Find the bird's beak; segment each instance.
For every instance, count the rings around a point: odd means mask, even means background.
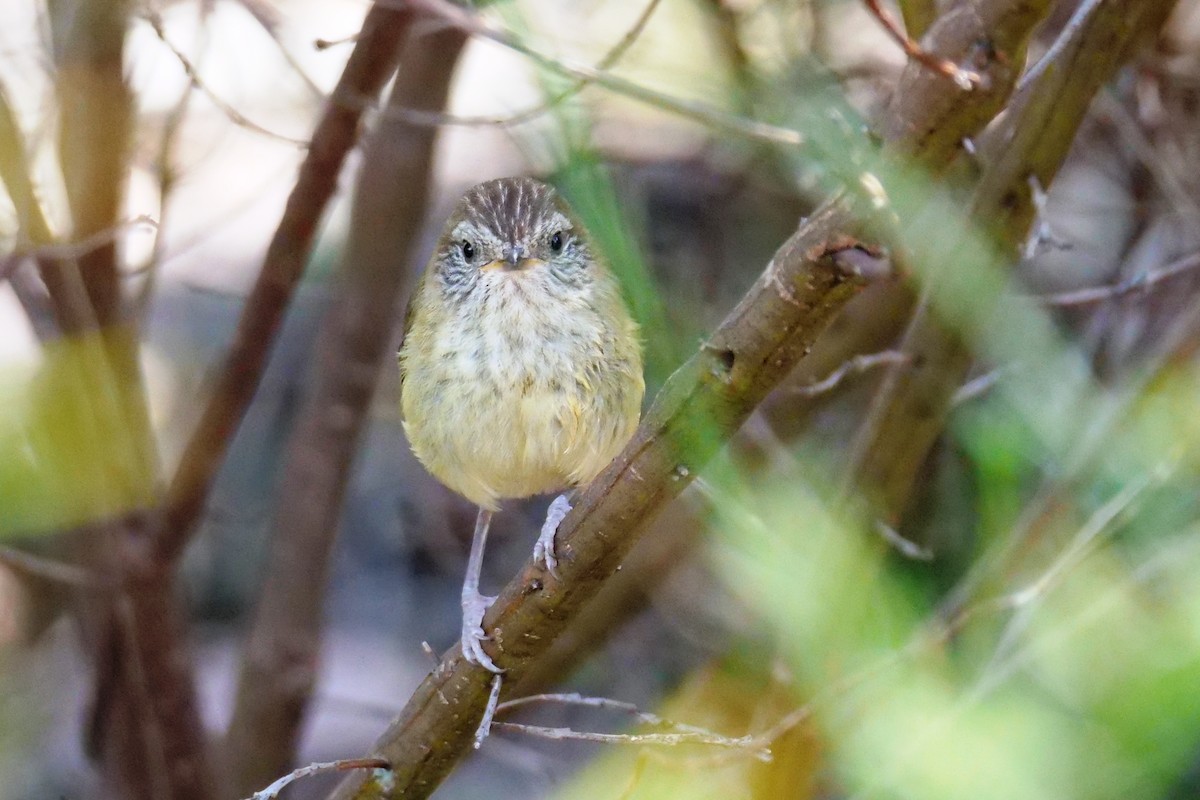
[[[494,260],[481,266],[481,270],[509,271],[523,270],[543,263],[540,259],[525,257],[524,247],[520,245],[506,245],[503,249],[503,259]]]

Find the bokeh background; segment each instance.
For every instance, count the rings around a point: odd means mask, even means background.
[[[796,373],[773,393],[693,487],[661,513],[625,565],[531,679],[529,687],[604,696],[731,737],[758,736],[756,747],[670,747],[549,740],[500,729],[449,779],[440,797],[643,797],[1186,798],[1200,794],[1200,508],[1197,347],[1200,334],[1200,2],[1183,0],[1096,95],[1021,253],[963,259],[963,289],[937,301],[940,319],[969,345],[971,365],[934,446],[919,462],[911,496],[895,514],[873,513],[844,477],[881,376],[906,364],[901,339],[913,308],[897,283],[922,287],[958,265],[907,263],[900,232],[893,266],[908,276],[867,288],[837,319]],[[413,282],[454,199],[472,183],[527,173],[555,182],[575,202],[622,280],[645,333],[649,397],[751,285],[777,248],[865,151],[906,63],[901,50],[856,0],[503,0],[483,17],[553,59],[592,65],[627,38],[611,74],[707,110],[810,132],[820,147],[786,148],[593,85],[515,125],[505,121],[560,94],[571,82],[497,43],[471,39],[456,66],[447,112],[464,120],[441,119],[421,232],[391,266]],[[199,419],[327,98],[343,68],[368,5],[358,0],[194,0],[129,5],[121,63],[134,105],[113,244],[157,469],[171,476]],[[82,608],[102,600],[76,584],[96,524],[150,502],[139,491],[115,492],[101,477],[131,431],[82,428],[69,411],[70,377],[96,353],[58,328],[35,262],[40,252],[10,194],[0,204],[0,799],[109,797],[113,786],[83,750],[104,663],[97,664]],[[409,453],[400,424],[394,357],[404,304],[374,334],[387,345],[342,502],[327,586],[309,586],[324,608],[316,682],[294,764],[363,754],[430,668],[459,633],[458,594],[475,510],[431,479]],[[314,347],[337,291],[361,151],[354,151],[248,413],[234,436],[178,576],[203,721],[214,741],[229,727],[248,629],[268,569],[268,537],[281,508],[280,474],[313,380]],[[72,211],[59,30],[87,3],[2,0],[0,82],[27,149],[25,164],[58,244],[80,241]],[[905,173],[891,190],[924,198],[930,210],[912,231],[949,251],[988,250],[987,222],[971,233],[938,209],[961,206],[982,166],[964,155],[953,172]],[[507,505],[485,560],[484,588],[501,586],[528,557],[547,497]],[[553,703],[511,718],[586,731],[636,731],[622,715]],[[1066,28],[1080,3],[1060,0],[1037,30],[1028,57],[1034,63]],[[297,784],[291,797],[323,797],[328,779]],[[824,392],[811,387],[845,366],[845,378]],[[442,22],[421,20],[415,34],[435,35]]]

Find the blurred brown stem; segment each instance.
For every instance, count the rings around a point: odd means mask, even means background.
[[[980,146],[987,166],[972,203],[972,215],[1014,255],[1026,236],[1035,213],[1029,178],[1033,175],[1042,186],[1049,186],[1066,156],[1095,93],[1106,83],[1143,37],[1159,29],[1176,3],[1171,0],[1103,0],[1081,10],[1087,15],[1068,26],[1033,80],[1023,82],[1004,119]],[[943,430],[954,393],[964,381],[973,359],[969,346],[936,317],[936,276],[906,333],[901,349],[909,356],[910,365],[889,370],[854,444],[850,472],[853,481],[874,499],[878,515],[888,524],[897,525],[908,507],[913,488],[930,449]]]
[[[208,763],[205,733],[197,708],[189,655],[186,651],[186,621],[175,589],[175,565],[196,523],[210,485],[231,438],[253,394],[280,321],[309,254],[322,214],[336,187],[342,163],[357,138],[363,108],[337,102],[339,95],[376,96],[394,68],[394,57],[409,17],[403,11],[372,9],[364,22],[364,32],[319,126],[253,292],[247,303],[233,348],[205,414],[190,443],[162,510],[132,514],[110,530],[85,532],[80,543],[109,570],[124,573],[124,592],[117,598],[113,616],[106,619],[84,609],[96,639],[99,682],[93,732],[96,743],[104,747],[108,760],[117,762],[123,788],[135,797],[209,798],[216,783]],[[117,365],[118,387],[126,420],[141,420],[133,430],[142,452],[150,449],[131,326],[110,326],[105,342]],[[105,322],[121,320],[120,297],[103,288],[103,270],[99,271],[101,286],[91,295],[105,305]],[[95,66],[120,73],[120,61],[105,57]],[[89,31],[75,27],[86,40]],[[108,156],[125,158],[122,150]]]
[[[376,97],[393,72],[398,49],[412,17],[407,10],[375,5],[368,11],[354,49],[318,125],[280,223],[267,250],[259,277],[246,302],[233,344],[202,417],[190,439],[168,492],[163,519],[156,541],[157,557],[171,563],[179,558],[198,521],[210,487],[231,440],[255,392],[273,342],[309,256],[325,210],[335,191],[345,158],[357,141],[360,122],[368,106],[358,100]]]
[[[324,321],[316,344],[314,390],[301,412],[284,467],[272,529],[266,579],[244,655],[227,750],[233,784],[228,796],[240,798],[286,770],[293,758],[299,728],[312,693],[318,659],[324,593],[344,490],[385,351],[397,304],[412,272],[406,268],[423,222],[437,130],[409,124],[384,114],[368,143],[356,190],[350,231],[335,300]],[[436,111],[444,108],[449,83],[466,35],[453,27],[412,38],[406,44],[388,106]]]

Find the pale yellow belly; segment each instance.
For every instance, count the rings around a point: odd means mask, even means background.
[[[641,394],[640,382],[624,391],[615,378],[604,386],[529,385],[528,380],[501,386],[487,381],[455,382],[438,393],[406,390],[403,400],[406,432],[417,457],[436,478],[474,503],[495,510],[500,500],[553,492],[591,480],[618,453],[636,426]]]

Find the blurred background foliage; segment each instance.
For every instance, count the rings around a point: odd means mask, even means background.
[[[928,171],[883,155],[869,126],[883,113],[905,58],[855,0],[664,0],[660,3],[504,0],[486,14],[542,53],[573,64],[597,64],[649,12],[612,74],[721,113],[803,131],[809,145],[788,149],[591,86],[520,124],[445,124],[425,224],[411,256],[394,267],[416,275],[453,200],[470,184],[503,174],[539,174],[566,192],[620,276],[644,332],[651,394],[732,307],[804,215],[848,176],[877,173],[901,224],[889,252],[943,326],[968,345],[971,367],[900,515],[876,514],[848,477],[854,443],[885,370],[853,370],[826,393],[807,389],[859,355],[897,351],[913,309],[887,281],[853,300],[792,378],[771,395],[697,485],[663,513],[623,569],[528,681],[529,691],[557,686],[635,703],[664,717],[772,748],[767,762],[751,747],[605,745],[541,740],[501,730],[442,789],[444,797],[1185,798],[1200,794],[1200,372],[1200,118],[1200,3],[1186,0],[1094,100],[1034,227],[1042,234],[1019,258],[970,214],[965,198],[982,165],[964,157],[955,172]],[[356,0],[208,0],[130,5],[122,66],[135,109],[115,240],[129,318],[96,334],[58,330],[34,260],[86,236],[71,205],[72,143],[63,133],[62,58],[53,56],[53,19],[71,4],[9,0],[0,41],[0,78],[26,153],[9,136],[3,158],[24,163],[49,230],[36,236],[19,190],[0,198],[0,764],[0,798],[102,797],[103,782],[81,748],[81,730],[94,685],[85,627],[63,611],[90,603],[92,573],[70,572],[94,524],[151,505],[191,434],[295,175],[311,125],[346,60],[348,44],[314,47],[355,33],[366,6]],[[321,668],[296,763],[363,753],[431,665],[420,644],[450,647],[458,632],[457,596],[473,510],[427,477],[410,455],[399,425],[394,364],[386,361],[352,469],[327,596]],[[349,204],[339,194],[249,412],[236,434],[183,567],[183,584],[203,719],[213,737],[228,725],[241,646],[261,583],[281,463],[312,379],[312,347],[336,288]],[[472,41],[458,65],[449,114],[504,118],[561,95],[573,82],[491,42]],[[546,501],[538,498],[500,515],[484,582],[496,586],[524,562]],[[551,705],[512,719],[581,730],[628,730],[599,711]],[[1045,53],[1080,4],[1059,0],[1034,38],[1031,63]],[[110,395],[143,398],[155,452],[141,453],[140,432]],[[137,375],[102,371],[128,341],[136,341]],[[906,20],[951,3],[903,3]],[[317,781],[296,786],[293,797],[322,796]],[[1081,303],[1072,291],[1105,289]]]

